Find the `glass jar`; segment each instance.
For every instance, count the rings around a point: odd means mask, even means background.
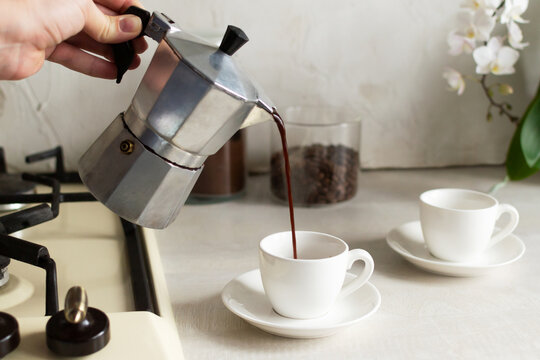
[[[192,204],[203,203],[212,203],[231,200],[243,195],[245,192],[247,174],[245,156],[245,135],[244,130],[240,130],[216,153],[206,159],[203,169],[188,199],[188,203]]]
[[[285,109],[284,116],[291,170],[292,194],[294,205],[307,206],[315,206],[336,203],[350,199],[356,194],[359,168],[360,122],[345,109],[319,106],[320,107],[293,107]],[[278,200],[287,201],[287,193],[284,164],[281,141],[278,131],[273,131],[272,136],[271,167],[271,192]]]

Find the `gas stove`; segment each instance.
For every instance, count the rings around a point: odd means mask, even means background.
[[[183,357],[155,238],[153,232],[139,227],[118,217],[95,199],[80,182],[78,174],[64,171],[62,148],[55,149],[26,157],[26,162],[46,161],[51,158],[56,160],[56,170],[51,173],[23,174],[8,174],[3,152],[0,148],[0,212],[0,255],[0,358],[3,354],[6,360],[19,359],[54,359],[81,353],[80,349],[91,343],[92,350],[83,350],[90,359],[178,359]],[[81,321],[72,323],[67,311],[63,312],[65,295],[73,286],[80,286],[87,295],[87,303],[76,303],[83,308]],[[95,323],[103,325],[102,339],[96,343],[97,335],[90,339],[81,339],[81,326]],[[96,320],[96,311],[104,315],[102,323]],[[64,325],[56,325],[59,318]]]

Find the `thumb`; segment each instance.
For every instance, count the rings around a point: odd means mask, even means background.
[[[102,12],[92,3],[92,5],[87,13],[84,30],[88,35],[97,41],[103,43],[120,43],[134,38],[138,36],[142,30],[142,22],[137,16],[133,15],[110,16],[106,15]]]

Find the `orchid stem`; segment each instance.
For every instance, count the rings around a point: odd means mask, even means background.
[[[500,115],[505,116],[513,123],[517,125],[519,122],[519,117],[513,115],[508,111],[506,107],[509,104],[505,103],[500,103],[496,102],[493,98],[492,92],[490,91],[490,87],[486,83],[487,75],[482,75],[480,82],[481,86],[486,96],[490,103],[488,110],[489,111],[492,107],[497,109]]]

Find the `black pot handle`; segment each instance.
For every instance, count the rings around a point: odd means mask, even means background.
[[[128,41],[121,43],[112,45],[115,64],[117,69],[117,73],[116,82],[118,85],[121,81],[123,76],[129,68],[133,61],[135,57],[135,51],[133,46],[132,41]],[[151,14],[147,11],[138,7],[134,6],[130,6],[123,14],[130,14],[138,16],[141,20],[142,24],[142,28],[141,33],[137,36],[139,37],[143,36],[147,25],[151,18]]]

